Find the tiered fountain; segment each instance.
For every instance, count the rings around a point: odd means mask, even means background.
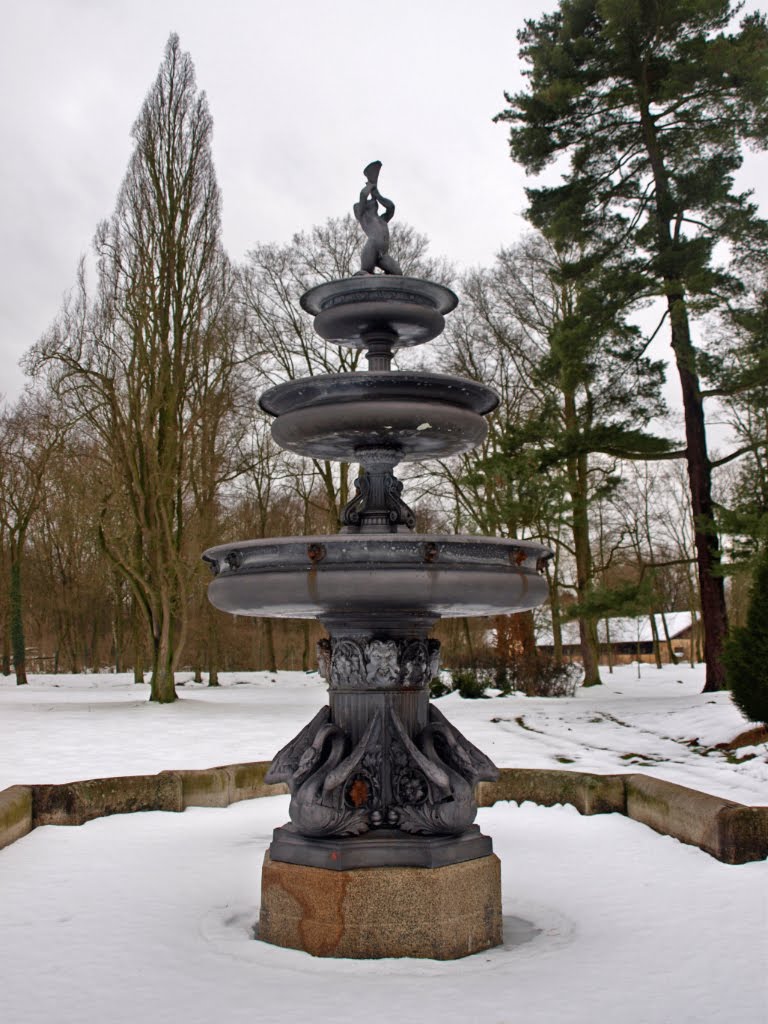
[[[393,352],[437,338],[458,298],[442,285],[404,276],[388,250],[393,204],[378,193],[379,162],[365,168],[366,183],[353,210],[367,237],[359,274],[310,289],[300,300],[322,339],[367,350],[368,371],[314,376],[276,386],[261,396],[261,408],[275,417],[271,432],[279,445],[299,455],[361,464],[362,469],[337,535],[262,539],[221,545],[204,553],[215,574],[208,593],[215,607],[238,615],[320,619],[329,636],[318,644],[319,669],[329,686],[330,703],[275,757],[266,780],[289,784],[291,822],[276,830],[263,869],[260,938],[329,957],[411,956],[457,958],[501,942],[500,868],[490,840],[474,824],[476,782],[496,779],[498,769],[429,702],[429,683],[438,671],[439,642],[427,636],[440,617],[497,615],[535,607],[547,596],[541,569],[551,552],[538,544],[507,539],[414,533],[414,516],[393,473],[397,464],[465,452],[483,441],[487,428],[484,418],[499,402],[492,389],[450,374],[391,370]]]

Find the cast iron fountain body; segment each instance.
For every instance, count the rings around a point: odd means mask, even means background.
[[[275,757],[266,780],[289,784],[291,823],[274,831],[270,860],[333,870],[395,866],[439,867],[488,856],[493,845],[475,826],[475,783],[498,777],[494,764],[454,728],[429,699],[429,683],[438,670],[439,643],[428,635],[439,618],[506,614],[540,605],[547,593],[541,569],[551,553],[539,544],[508,539],[414,533],[414,515],[402,498],[402,485],[393,472],[398,463],[462,453],[481,443],[488,429],[484,418],[499,402],[492,388],[450,374],[391,370],[393,352],[437,338],[458,299],[446,286],[404,276],[388,252],[388,224],[395,207],[378,193],[378,162],[365,168],[366,183],[354,211],[368,237],[357,276],[317,286],[303,295],[300,305],[314,316],[315,331],[329,342],[366,349],[369,371],[314,376],[281,384],[261,395],[261,408],[275,417],[271,430],[278,445],[307,457],[360,463],[362,470],[337,535],[274,538],[225,544],[203,554],[215,573],[208,595],[217,608],[240,615],[320,619],[329,636],[318,644],[319,669],[329,686],[329,704]]]

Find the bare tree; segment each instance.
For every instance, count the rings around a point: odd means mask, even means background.
[[[157,77],[133,126],[134,150],[112,217],[99,227],[95,241],[98,269],[96,296],[89,296],[82,272],[75,295],[56,324],[36,348],[31,361],[33,368],[48,367],[52,387],[97,440],[110,475],[109,487],[101,496],[100,542],[117,571],[128,580],[148,627],[152,648],[151,701],[167,702],[175,700],[174,676],[186,631],[190,569],[183,556],[189,517],[190,460],[196,440],[228,379],[223,367],[232,356],[224,322],[229,300],[228,267],[220,242],[220,198],[211,155],[212,120],[204,93],[197,92],[193,63],[172,34]],[[201,386],[200,367],[205,367],[205,386]]]
[[[27,684],[26,653],[23,608],[23,568],[30,528],[43,500],[47,468],[53,454],[61,442],[63,431],[53,409],[40,400],[23,398],[14,408],[4,410],[0,418],[0,531],[7,550],[8,582],[8,629],[17,685]]]

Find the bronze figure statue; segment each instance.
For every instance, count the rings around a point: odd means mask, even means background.
[[[388,223],[394,215],[395,207],[392,201],[381,196],[378,190],[378,176],[382,165],[380,161],[373,161],[364,170],[366,183],[360,194],[359,201],[354,204],[353,211],[367,238],[361,257],[361,268],[358,274],[362,275],[373,274],[378,266],[385,274],[402,276],[402,270],[399,265],[388,253],[390,239]],[[384,213],[379,214],[378,209],[381,203]]]

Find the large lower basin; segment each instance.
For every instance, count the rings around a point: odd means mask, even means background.
[[[520,611],[538,606],[546,598],[547,586],[541,571],[551,552],[540,544],[517,540],[447,535],[341,534],[326,536],[290,537],[234,542],[209,549],[203,556],[216,574],[209,587],[209,598],[216,608],[239,615],[296,618],[351,616],[380,612],[384,615],[413,613],[433,617],[485,616]]]

